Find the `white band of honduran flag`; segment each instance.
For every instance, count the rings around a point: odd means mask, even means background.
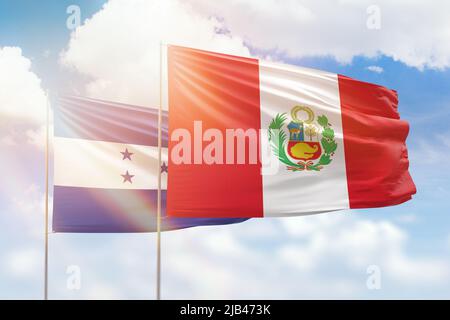
[[[111,142],[71,138],[55,137],[54,142],[54,184],[60,186],[84,187],[89,188],[130,189],[158,189],[158,174],[161,169],[158,165],[158,146],[146,146]],[[161,187],[164,191],[167,187],[167,176],[166,172],[167,160],[167,148],[162,148],[163,173],[161,177]]]

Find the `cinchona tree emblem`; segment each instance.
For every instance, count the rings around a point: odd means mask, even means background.
[[[291,121],[287,126],[289,133],[289,139],[287,142],[287,135],[285,129],[285,123],[287,119],[286,113],[278,114],[272,120],[269,126],[268,138],[273,151],[280,161],[287,166],[287,170],[296,171],[308,170],[311,171],[319,171],[332,162],[332,158],[338,146],[335,140],[335,134],[333,129],[326,116],[324,115],[319,116],[316,122],[314,113],[308,106],[298,105],[291,110]],[[302,113],[303,117],[299,117],[299,113]]]

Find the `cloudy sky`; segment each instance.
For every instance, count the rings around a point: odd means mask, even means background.
[[[30,1],[0,0],[0,177],[0,298],[40,299],[43,295],[44,171],[44,127],[47,92],[52,96],[59,93],[70,93],[126,103],[156,107],[158,98],[159,41],[211,50],[256,57],[325,70],[394,88],[399,92],[401,116],[412,125],[408,143],[412,174],[419,191],[412,201],[392,208],[350,211],[295,218],[252,220],[238,225],[196,228],[163,234],[163,298],[345,298],[450,298],[450,212],[447,205],[450,194],[450,128],[450,24],[448,20],[450,2],[409,0],[387,1],[342,0],[338,1],[252,0],[210,1],[91,0]],[[50,298],[125,298],[154,299],[155,271],[155,236],[150,234],[109,235],[75,234],[50,234]],[[68,286],[74,270],[80,271],[82,285],[79,289]],[[80,25],[73,15],[79,8],[81,16]],[[373,286],[373,275],[379,275],[379,285]]]

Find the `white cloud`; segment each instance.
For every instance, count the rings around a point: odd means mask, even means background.
[[[290,259],[298,252],[302,258],[310,263],[311,270],[326,261],[325,257],[332,257],[346,264],[350,269],[355,271],[360,270],[373,263],[379,264],[384,273],[394,281],[411,285],[424,283],[437,284],[444,280],[449,279],[449,272],[450,262],[444,259],[411,257],[407,254],[406,247],[408,238],[406,233],[392,222],[384,221],[357,220],[341,217],[331,218],[323,215],[305,223],[314,225],[310,232],[295,236],[300,239],[307,239],[306,245],[288,245]],[[295,221],[283,221],[288,230],[297,227],[304,229],[300,220]]]
[[[2,259],[3,263],[3,267],[5,271],[11,276],[19,278],[31,278],[36,276],[42,272],[41,263],[43,258],[41,252],[36,248],[16,248],[15,250],[11,251]]]
[[[0,145],[9,146],[15,146],[16,144],[16,142],[13,136],[11,135],[5,135],[1,138],[0,143]]]
[[[41,126],[34,129],[29,129],[25,131],[27,142],[41,149],[44,149],[46,145],[46,131],[47,129],[45,124]],[[49,136],[50,140],[49,143],[51,146],[51,137],[54,135],[53,116],[51,112],[49,119]]]
[[[414,67],[446,68],[450,66],[450,26],[448,22],[449,2],[443,0],[430,3],[418,0],[408,1],[392,1],[384,0],[376,1],[380,14],[380,29],[367,29],[367,19],[372,17],[373,11],[367,9],[375,3],[371,0],[314,1],[304,0],[299,1],[289,0],[285,1],[269,0],[235,0],[225,1],[191,0],[202,13],[223,18],[226,27],[234,35],[242,37],[254,47],[264,50],[276,50],[291,57],[308,56],[331,56],[342,62],[349,62],[356,54],[371,57],[383,54]]]
[[[47,49],[42,53],[42,55],[44,58],[48,58],[50,57],[52,53],[51,50]]]
[[[334,213],[314,216],[280,219],[255,219],[236,225],[198,228],[162,233],[162,294],[165,299],[233,299],[258,298],[266,299],[335,298],[371,298],[372,292],[366,286],[368,265],[378,265],[381,271],[383,295],[389,297],[403,297],[405,290],[412,292],[410,297],[421,298],[420,293],[422,289],[443,290],[449,286],[449,258],[429,257],[408,253],[409,242],[407,233],[391,222],[363,219],[351,214]],[[73,299],[154,299],[155,273],[155,234],[79,235],[56,234],[51,236],[51,276],[50,289],[52,298]],[[81,270],[81,291],[69,291],[66,286],[68,265],[78,265]]]
[[[444,283],[448,283],[449,275],[450,271],[449,270],[450,266],[448,262],[443,259],[438,258],[418,259],[410,259],[403,254],[394,252],[388,259],[386,265],[388,273],[395,275],[396,279],[410,286],[416,284],[438,285]]]
[[[379,74],[384,72],[384,69],[383,68],[379,66],[371,65],[372,66],[368,66],[366,69],[375,73],[378,73]]]
[[[0,144],[10,146],[21,144],[24,142],[37,143],[36,134],[41,130],[41,126],[45,123],[47,100],[46,94],[41,86],[41,81],[31,70],[31,61],[22,55],[21,49],[17,47],[0,47],[0,133],[1,137]]]
[[[382,54],[418,68],[445,68],[450,66],[450,27],[447,22],[447,12],[450,8],[450,3],[444,1],[439,5],[430,6],[422,1],[396,2],[384,0],[378,3],[381,13],[381,28],[377,30],[367,29],[366,24],[368,17],[367,10],[372,1],[306,1],[246,0],[216,1],[194,0],[187,2],[176,0],[160,1],[138,0],[109,0],[100,11],[73,32],[68,46],[61,54],[60,60],[63,65],[84,75],[89,79],[84,89],[85,94],[93,97],[147,106],[157,106],[159,99],[159,57],[160,41],[241,55],[250,55],[246,43],[268,55],[279,53],[280,57],[331,56],[341,62],[349,62],[357,55],[375,57]],[[368,70],[379,73],[384,70],[378,66],[369,66]],[[409,17],[433,17],[422,23]]]
[[[21,49],[17,47],[0,47],[0,104],[1,124],[3,125],[8,122],[11,118],[18,119],[36,124],[42,124],[45,120],[46,101],[47,102],[45,93],[42,89],[40,79],[30,70],[31,66],[31,61],[22,55]]]
[[[9,208],[9,212],[13,212],[16,216],[13,218],[18,218],[21,220],[16,220],[17,226],[20,222],[21,227],[26,227],[27,234],[39,238],[43,237],[44,227],[43,222],[45,206],[45,195],[41,189],[35,184],[31,184],[27,187],[22,189],[22,192],[18,193],[16,187],[11,197],[12,206]],[[49,196],[49,211],[51,214],[52,204],[52,198]],[[12,217],[8,220],[13,220]]]
[[[367,267],[374,264],[380,267],[383,283],[390,287],[389,295],[400,297],[404,288],[444,287],[449,281],[450,260],[443,258],[412,255],[408,253],[408,235],[392,222],[367,220],[350,215],[335,213],[313,216],[265,220],[252,220],[240,225],[214,228],[201,228],[170,233],[163,237],[164,249],[164,293],[166,298],[319,298],[351,298],[370,297],[370,291],[366,288]],[[252,229],[260,228],[273,230],[266,236],[248,236],[247,229],[252,234]]]
[[[87,295],[87,299],[94,300],[117,300],[122,299],[124,298],[118,290],[112,286],[107,284],[94,284],[88,291]]]
[[[46,126],[41,126],[40,128],[36,130],[32,130],[30,129],[26,131],[27,138],[30,143],[39,147],[44,148],[46,143]]]
[[[159,66],[160,42],[189,46],[247,56],[249,52],[240,38],[218,32],[223,26],[217,19],[198,14],[191,6],[181,1],[172,0],[166,1],[131,0],[110,0],[103,8],[74,32],[67,48],[61,55],[62,64],[90,77],[91,81],[86,86],[87,95],[94,97],[148,106],[157,106],[159,102]]]

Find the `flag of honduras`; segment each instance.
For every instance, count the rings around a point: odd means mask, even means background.
[[[158,163],[158,110],[78,97],[61,97],[55,110],[54,165],[54,187],[53,232],[156,232],[158,173],[160,169],[162,176],[162,230],[171,230],[203,225],[215,225],[241,222],[246,219],[188,218],[171,218],[166,216],[166,192],[168,169],[167,149],[168,143],[167,112],[163,112],[162,139],[162,167]]]

